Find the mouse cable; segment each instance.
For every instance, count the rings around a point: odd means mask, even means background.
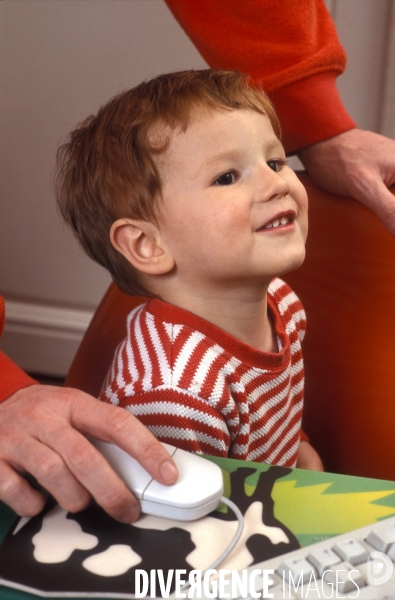
[[[209,570],[215,569],[227,558],[234,548],[239,540],[242,534],[244,526],[244,518],[240,510],[236,504],[232,501],[226,497],[222,497],[220,501],[227,506],[233,511],[236,516],[238,522],[238,526],[235,534],[233,538],[228,546],[222,554],[216,559],[212,565],[205,569],[204,573]]]
[[[234,513],[238,521],[238,525],[234,536],[226,549],[213,563],[202,572],[200,579],[202,579],[207,571],[216,569],[230,554],[238,542],[242,534],[244,526],[244,518],[240,510],[235,503],[226,497],[222,497],[221,502],[230,508]],[[121,593],[111,593],[112,598],[127,599],[133,600],[137,597],[133,595]],[[180,588],[180,591],[184,592],[192,585],[188,582]],[[95,593],[95,597],[102,598],[102,594]],[[155,596],[154,600],[162,600],[162,596],[158,597]],[[174,593],[169,597],[174,599]],[[106,592],[106,597],[109,595]]]
[[[237,529],[231,541],[223,553],[208,567],[202,572],[200,576],[201,581],[207,572],[211,570],[215,570],[230,554],[235,547],[239,540],[243,532],[244,526],[244,518],[240,510],[236,504],[228,498],[224,497],[221,498],[221,502],[230,508],[234,513],[237,519],[238,523]],[[192,586],[189,582],[180,588],[183,592]]]

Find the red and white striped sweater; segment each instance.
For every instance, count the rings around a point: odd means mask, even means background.
[[[301,344],[305,331],[305,313],[299,300],[286,283],[276,277],[268,289],[268,305],[272,315],[280,349],[279,353],[263,353],[241,342],[221,329],[191,313],[157,299],[150,300],[130,313],[127,323],[127,337],[119,346],[106,379],[100,399],[126,408],[141,420],[160,440],[193,452],[291,466],[295,466],[300,438],[304,385],[304,371]]]

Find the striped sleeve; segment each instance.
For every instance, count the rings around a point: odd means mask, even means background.
[[[275,300],[277,304],[279,313],[281,314],[284,320],[286,333],[290,336],[296,331],[300,342],[304,340],[306,329],[306,313],[300,300],[296,294],[287,283],[277,277],[270,283],[269,292]]]
[[[226,456],[238,428],[237,409],[230,400],[228,387],[216,385],[219,367],[218,362],[221,358],[221,351],[200,333],[185,327],[168,323],[155,318],[145,307],[139,307],[128,316],[128,336],[117,349],[111,368],[104,384],[100,400],[125,408],[137,417],[160,440],[189,451]]]
[[[225,418],[219,411],[205,400],[185,390],[172,387],[165,386],[134,394],[132,398],[126,398],[118,404],[123,406],[141,421],[160,441],[174,445],[188,451],[227,457],[230,445],[230,436]],[[108,402],[107,398],[100,398]]]

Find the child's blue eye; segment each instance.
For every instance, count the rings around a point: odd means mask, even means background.
[[[214,185],[225,186],[231,185],[236,182],[236,181],[238,177],[236,172],[232,171],[228,171],[220,176],[214,181]]]
[[[267,161],[267,166],[268,164],[269,168],[276,172],[280,171],[282,167],[286,165],[287,163],[288,162],[284,159],[275,159]]]

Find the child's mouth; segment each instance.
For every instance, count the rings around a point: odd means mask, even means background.
[[[278,215],[271,221],[267,223],[257,230],[260,231],[281,228],[279,227],[284,227],[294,222],[295,216],[296,215],[289,213],[286,214]]]

